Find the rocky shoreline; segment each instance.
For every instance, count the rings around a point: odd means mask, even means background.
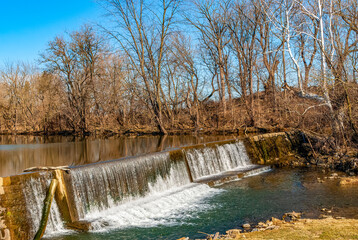
[[[260,222],[253,226],[247,223],[243,224],[241,228],[227,230],[224,234],[217,232],[214,234],[207,234],[206,238],[194,239],[197,240],[228,240],[251,239],[329,239],[354,239],[358,238],[358,230],[356,227],[358,223],[358,219],[351,219],[334,214],[332,210],[324,208],[321,209],[322,214],[320,215],[319,219],[301,218],[302,213],[293,212],[285,213],[280,220],[273,217],[265,222]],[[190,237],[183,237],[176,240],[192,240]]]
[[[295,222],[301,219],[301,213],[297,213],[293,211],[294,212],[286,213],[282,216],[282,219],[278,219],[273,217],[265,222],[260,222],[256,225],[252,227],[249,223],[243,224],[241,229],[231,229],[226,231],[226,234],[221,234],[218,232],[214,234],[208,234],[206,238],[202,239],[195,239],[198,240],[210,240],[233,239],[240,239],[245,236],[245,234],[251,233],[252,232],[265,231],[277,229],[284,224],[289,223]],[[184,238],[177,239],[180,240],[191,240],[187,237],[182,237]]]

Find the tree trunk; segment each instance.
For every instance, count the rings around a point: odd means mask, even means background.
[[[325,44],[324,31],[323,12],[321,2],[321,0],[318,0],[319,14],[319,20],[321,47],[321,61],[322,81],[323,81],[322,85],[324,97],[324,100],[328,107],[330,112],[331,122],[332,134],[336,141],[336,147],[339,147],[344,141],[344,135],[340,126],[344,125],[343,124],[335,113],[335,112],[332,105],[327,86],[326,71],[326,65]]]

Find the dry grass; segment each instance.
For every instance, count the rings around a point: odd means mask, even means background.
[[[294,240],[329,239],[336,240],[341,239],[358,239],[358,219],[338,219],[328,218],[326,219],[316,219],[318,220],[305,219],[292,223],[287,223],[282,225],[277,229],[258,232],[244,233],[234,239],[281,239]]]

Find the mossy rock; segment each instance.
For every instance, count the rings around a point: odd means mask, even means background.
[[[254,163],[266,165],[281,165],[288,160],[287,157],[296,153],[296,149],[295,142],[301,142],[295,138],[299,137],[295,133],[287,132],[285,133],[273,133],[265,134],[258,136],[253,136],[248,138],[243,141],[245,145],[249,156]],[[293,142],[292,139],[295,139]]]

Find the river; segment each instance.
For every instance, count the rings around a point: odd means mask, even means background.
[[[161,136],[112,137],[110,138],[99,138],[89,137],[82,139],[74,137],[58,136],[18,136],[2,135],[0,138],[0,177],[4,177],[22,173],[25,169],[33,167],[62,166],[75,166],[115,159],[128,156],[134,156],[166,150],[172,148],[235,138],[234,136],[228,135],[223,135],[211,136],[205,135],[201,136],[187,135]]]

